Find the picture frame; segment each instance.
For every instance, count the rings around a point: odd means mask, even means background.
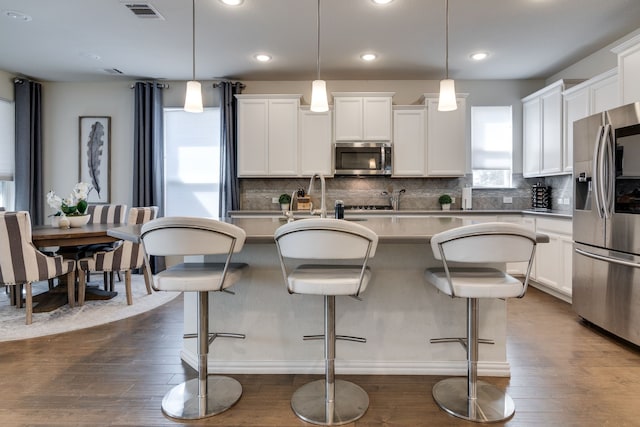
[[[95,204],[105,204],[110,203],[111,157],[111,116],[79,116],[79,181],[88,183],[93,187],[88,195],[87,202]]]

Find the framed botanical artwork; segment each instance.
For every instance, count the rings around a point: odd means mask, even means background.
[[[110,202],[111,141],[110,140],[111,131],[110,126],[111,118],[107,116],[79,116],[79,141],[80,147],[79,154],[79,181],[88,183],[92,186],[92,190],[88,193],[88,202],[96,204],[105,204]]]

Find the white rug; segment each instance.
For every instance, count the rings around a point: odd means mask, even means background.
[[[127,305],[124,282],[116,281],[115,286],[118,295],[110,300],[100,300],[86,301],[82,307],[77,306],[73,308],[66,304],[51,312],[33,314],[33,322],[30,326],[25,324],[25,308],[19,309],[10,305],[4,288],[0,288],[0,341],[9,341],[55,334],[104,324],[139,314],[155,308],[172,300],[181,293],[175,292],[154,292],[150,295],[147,294],[143,276],[135,274],[132,277],[132,283],[133,305]],[[47,282],[33,283],[34,295],[47,290]],[[94,280],[89,285],[102,286],[102,280]],[[93,276],[101,278],[101,273]]]

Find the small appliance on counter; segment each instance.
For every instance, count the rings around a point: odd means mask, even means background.
[[[464,187],[462,190],[462,210],[471,210],[472,208],[472,188],[470,187]]]
[[[532,186],[532,209],[536,211],[547,211],[551,210],[551,187],[545,186],[541,183],[537,183]]]

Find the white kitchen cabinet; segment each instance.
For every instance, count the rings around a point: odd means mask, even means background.
[[[333,92],[335,121],[334,126],[334,141],[392,141],[392,98],[395,93],[387,92],[379,93],[357,92]]]
[[[536,266],[535,274],[532,278],[536,281],[534,286],[570,303],[572,292],[572,248],[573,244],[572,233],[572,219],[552,218],[536,218],[536,232],[546,234],[549,238],[549,243],[542,243],[537,245],[535,264]]]
[[[393,114],[393,176],[398,177],[422,177],[426,175],[426,157],[427,153],[426,126],[426,111],[424,106],[400,106],[394,107]]]
[[[299,171],[302,176],[310,176],[316,173],[321,173],[325,176],[333,176],[332,161],[332,111],[323,112],[319,113],[310,111],[308,107],[300,107],[299,123],[300,135],[298,148],[299,156]]]
[[[640,101],[640,79],[637,78],[640,74],[640,36],[639,34],[611,50],[618,55],[619,91],[622,106],[623,105],[634,102]]]
[[[296,176],[298,172],[298,112],[301,95],[236,95],[238,102],[238,177],[261,177]]]
[[[445,177],[465,175],[467,162],[466,125],[466,94],[457,94],[457,109],[453,111],[442,112],[437,110],[438,102],[438,94],[425,94],[425,103],[427,111],[427,176],[440,176]]]
[[[560,80],[548,86],[523,99],[523,173],[525,177],[556,175],[564,173],[563,168],[563,102],[562,93],[566,85]]]
[[[618,80],[617,69],[613,69],[594,77],[564,91],[563,96],[563,122],[564,130],[563,153],[563,170],[571,173],[573,165],[573,122],[593,114],[607,110],[616,107],[620,105],[618,93]]]

